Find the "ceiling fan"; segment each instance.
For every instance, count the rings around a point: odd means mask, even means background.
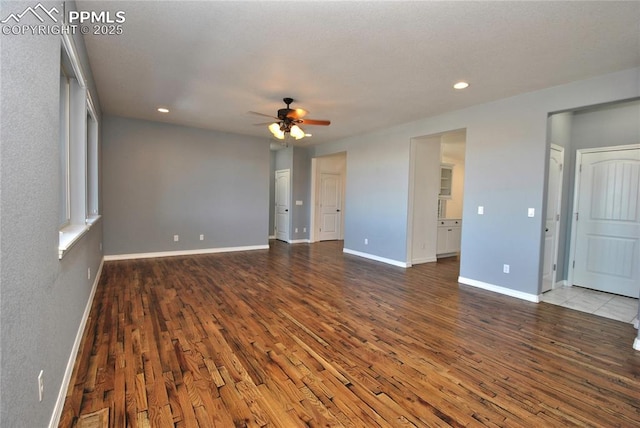
[[[313,125],[328,126],[331,122],[328,120],[317,120],[304,118],[308,112],[303,109],[298,108],[294,109],[290,108],[290,104],[295,100],[288,98],[283,98],[286,108],[279,109],[276,116],[251,111],[250,113],[275,119],[277,122],[271,122],[256,124],[257,126],[264,125],[269,125],[268,128],[276,139],[283,140],[287,133],[297,140],[304,138],[307,134],[301,129],[299,125]]]

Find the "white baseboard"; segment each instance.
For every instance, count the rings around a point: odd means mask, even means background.
[[[105,259],[103,256],[95,277],[85,309],[82,317],[65,371],[52,416],[49,424],[49,428],[54,428],[58,427],[65,401],[66,395],[73,372],[74,367],[85,329],[90,313],[97,288],[101,275]]]
[[[310,243],[310,240],[308,239],[300,239],[296,240],[289,240],[288,242],[289,244],[306,243]]]
[[[200,249],[191,250],[171,251],[162,252],[142,253],[115,255],[107,255],[103,258],[106,261],[127,260],[138,259],[165,257],[191,255],[206,254],[230,252],[256,250],[269,249],[269,245],[257,245],[253,246],[231,247]]]
[[[640,351],[640,339],[636,337],[634,340],[633,348],[636,350]]]
[[[540,303],[540,296],[522,292],[504,287],[491,284],[463,277],[459,277],[457,282],[464,284],[494,292],[525,300],[536,303]]]
[[[271,235],[267,238],[270,240],[275,240],[276,238],[276,236],[275,235]]]
[[[349,254],[369,259],[377,261],[404,268],[411,267],[411,264],[405,262],[401,262],[396,260],[385,258],[370,254],[348,249],[343,247],[343,252]]]
[[[413,259],[411,263],[413,265],[421,264],[426,263],[437,262],[437,257],[427,257],[423,258]]]

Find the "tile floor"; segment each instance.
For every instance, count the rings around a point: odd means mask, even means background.
[[[630,323],[637,323],[639,299],[636,299],[588,289],[576,286],[563,286],[547,292],[542,295],[542,301],[545,302],[558,305],[580,311],[590,313],[604,317]]]

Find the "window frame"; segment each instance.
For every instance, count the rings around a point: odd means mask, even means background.
[[[60,220],[64,216],[69,218],[59,228],[58,256],[61,260],[68,250],[86,233],[97,218],[89,218],[87,204],[88,169],[87,162],[89,138],[87,117],[90,113],[96,124],[96,130],[99,123],[87,86],[85,76],[71,34],[61,34],[61,86],[65,75],[68,85],[67,102],[60,102],[61,110],[65,110],[64,114],[68,115],[64,126],[69,126],[66,130],[66,141],[64,141],[62,127],[63,120],[61,116],[60,145],[60,158],[61,166],[60,177],[62,182],[60,186]],[[91,132],[96,136],[90,140],[96,144],[96,157],[99,143],[97,132]],[[60,90],[61,98],[64,92]]]
[[[86,139],[86,223],[90,225],[100,218],[99,189],[99,123],[92,99],[87,92]]]

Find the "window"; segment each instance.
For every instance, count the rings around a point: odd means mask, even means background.
[[[69,176],[69,117],[70,95],[70,74],[65,64],[65,54],[63,50],[61,56],[60,87],[60,100],[59,104],[60,120],[60,142],[59,146],[60,158],[60,187],[59,191],[60,195],[59,206],[60,215],[59,220],[60,229],[70,224],[70,199]]]
[[[92,224],[99,216],[99,178],[98,129],[98,123],[91,99],[87,103],[87,125],[86,129],[87,133],[86,137],[87,149],[86,151],[87,155],[86,163],[87,167],[86,188],[87,189],[86,200],[87,223]]]
[[[62,258],[67,250],[84,235],[91,225],[99,218],[98,209],[98,151],[98,123],[95,111],[87,90],[81,66],[76,53],[71,36],[64,34],[62,40],[60,83],[60,139],[59,148],[60,152],[59,241],[59,258]]]

